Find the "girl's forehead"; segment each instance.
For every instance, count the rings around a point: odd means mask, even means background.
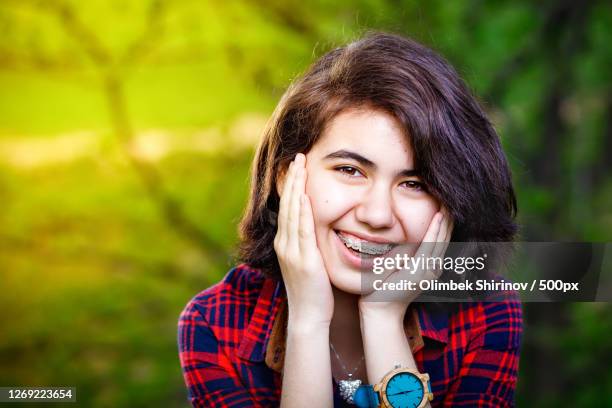
[[[334,117],[327,125],[321,136],[314,145],[311,151],[315,156],[324,157],[338,150],[355,152],[375,162],[405,166],[413,163],[413,150],[408,136],[397,120],[391,115],[383,111],[371,109],[351,109],[342,112]]]

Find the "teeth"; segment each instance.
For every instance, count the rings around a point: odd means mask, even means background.
[[[381,255],[389,251],[393,248],[394,244],[381,244],[372,242],[364,241],[357,240],[352,238],[343,236],[340,232],[338,235],[343,242],[346,246],[355,250],[362,253],[372,255]]]

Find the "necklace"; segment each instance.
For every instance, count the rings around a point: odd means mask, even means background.
[[[358,379],[354,380],[352,378],[353,374],[357,371],[366,356],[363,356],[355,368],[349,373],[348,370],[342,361],[339,355],[335,349],[332,343],[330,342],[331,349],[334,353],[336,358],[342,367],[345,373],[349,378],[345,380],[338,380],[340,394],[344,400],[349,403],[353,404],[353,396],[358,387],[361,385],[361,380]]]

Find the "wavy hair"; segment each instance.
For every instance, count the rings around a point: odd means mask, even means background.
[[[273,246],[280,198],[276,190],[277,179],[298,152],[307,153],[320,137],[327,123],[344,109],[363,106],[380,109],[394,116],[404,129],[413,148],[416,165],[431,194],[447,207],[454,220],[453,241],[512,241],[517,231],[515,220],[517,208],[510,170],[498,136],[480,104],[453,67],[441,56],[429,48],[411,39],[390,33],[373,32],[354,42],[326,53],[287,88],[268,123],[252,163],[250,193],[246,209],[239,226],[240,239],[239,260],[260,269],[268,276],[281,279],[280,269]]]

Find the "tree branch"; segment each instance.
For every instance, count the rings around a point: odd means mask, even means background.
[[[134,132],[129,121],[121,79],[117,73],[122,64],[136,61],[148,51],[161,31],[161,20],[166,8],[166,0],[152,0],[148,14],[147,27],[142,35],[129,49],[122,59],[115,59],[88,27],[79,20],[76,13],[70,4],[61,0],[25,0],[30,5],[56,16],[64,30],[82,47],[88,56],[101,69],[105,95],[107,99],[113,128],[121,145],[149,195],[159,208],[161,214],[178,233],[193,242],[214,260],[225,262],[228,254],[224,247],[203,230],[198,227],[187,218],[179,202],[166,192],[159,171],[151,164],[142,160],[130,149],[134,139]],[[15,0],[15,4],[24,4]]]
[[[168,9],[168,4],[167,0],[151,0],[147,14],[147,21],[145,30],[139,38],[133,42],[121,59],[121,65],[128,65],[141,60],[150,52],[155,44],[156,40],[162,36],[164,29],[162,21]]]

